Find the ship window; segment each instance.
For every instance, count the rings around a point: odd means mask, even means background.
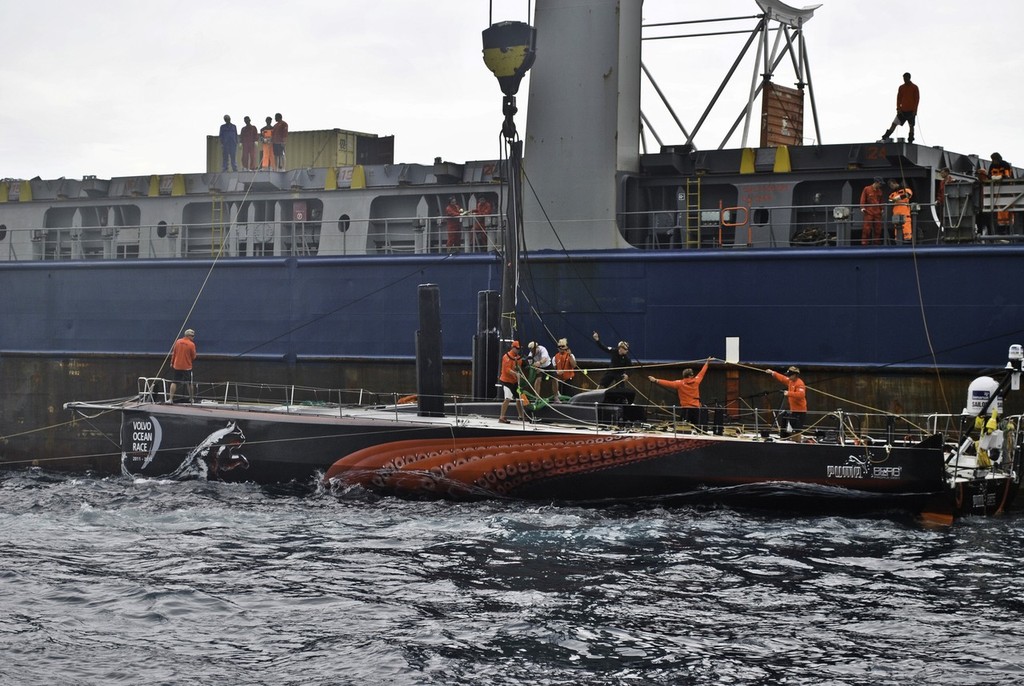
[[[769,223],[769,210],[766,208],[755,208],[753,211],[752,224],[757,225],[764,225]]]
[[[6,237],[7,232],[7,228],[5,224],[0,224],[0,241],[4,240]]]
[[[350,217],[346,214],[342,214],[339,218],[338,223],[338,227],[341,232],[344,233],[349,229],[350,221]]]
[[[161,220],[157,226],[157,236],[160,238],[165,238],[167,235],[167,225],[166,221]]]

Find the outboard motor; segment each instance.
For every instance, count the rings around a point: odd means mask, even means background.
[[[993,395],[999,390],[999,383],[990,376],[981,376],[972,381],[968,388],[966,405],[963,411],[964,415],[976,417],[983,411],[989,413],[994,408],[1001,417],[1003,410],[1003,398],[1001,394],[991,401]]]

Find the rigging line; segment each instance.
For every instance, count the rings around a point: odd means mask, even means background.
[[[917,251],[916,235],[912,232],[910,243],[913,267],[918,298],[918,304],[926,341],[932,362],[932,367],[934,371],[944,407],[948,415],[950,407],[942,382],[942,377],[929,328],[923,294]],[[898,160],[902,185],[906,186],[902,156]]]
[[[226,243],[234,227],[229,223],[228,231],[224,236],[217,251],[188,311],[185,316],[174,339],[176,341],[181,338],[182,334],[186,327],[188,322],[205,290],[214,270],[217,266],[224,253]],[[250,180],[239,204],[240,207],[245,204],[251,194],[258,170],[252,170]],[[171,359],[173,352],[173,342],[171,347],[166,353],[155,376],[160,377]],[[212,208],[211,203],[211,240],[213,239]]]
[[[363,295],[317,317],[311,319],[262,342],[234,356],[236,358],[241,357],[271,343],[324,319],[365,300],[370,297],[394,287],[418,274],[424,270],[420,267],[376,289],[363,294]],[[452,258],[452,253],[441,257],[438,264]]]

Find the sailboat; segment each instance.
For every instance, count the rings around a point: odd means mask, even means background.
[[[136,395],[126,399],[68,403],[67,407],[85,418],[106,412],[120,413],[121,471],[132,478],[196,478],[225,481],[323,483],[335,489],[359,488],[398,497],[459,499],[506,498],[554,502],[646,501],[668,499],[755,503],[772,507],[814,506],[857,513],[896,508],[947,523],[955,515],[1001,513],[1011,504],[1019,486],[1024,446],[1019,417],[1002,417],[1001,402],[1008,390],[1018,388],[1023,355],[1015,345],[1000,380],[982,376],[963,414],[908,418],[876,417],[839,411],[824,414],[794,440],[774,416],[718,412],[707,424],[682,422],[675,410],[637,403],[634,393],[622,387],[599,389],[571,397],[527,395],[528,404],[515,422],[498,421],[502,405],[488,392],[502,348],[515,340],[522,199],[521,172],[522,146],[514,122],[517,85],[533,61],[535,29],[520,22],[501,22],[484,31],[484,56],[503,89],[509,191],[505,200],[506,249],[502,292],[480,294],[482,327],[474,342],[475,398],[445,397],[441,381],[440,293],[436,285],[420,285],[420,329],[417,333],[418,390],[414,397],[237,382],[205,385],[195,402],[175,403],[162,378],[140,378]]]

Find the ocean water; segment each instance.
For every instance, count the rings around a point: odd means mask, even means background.
[[[586,508],[501,502],[461,504],[380,499],[357,491],[339,495],[198,482],[177,483],[0,471],[0,684],[362,684],[1019,684],[1024,682],[1024,515],[961,520],[949,529],[926,528],[906,517],[789,516],[750,511],[659,506]]]

